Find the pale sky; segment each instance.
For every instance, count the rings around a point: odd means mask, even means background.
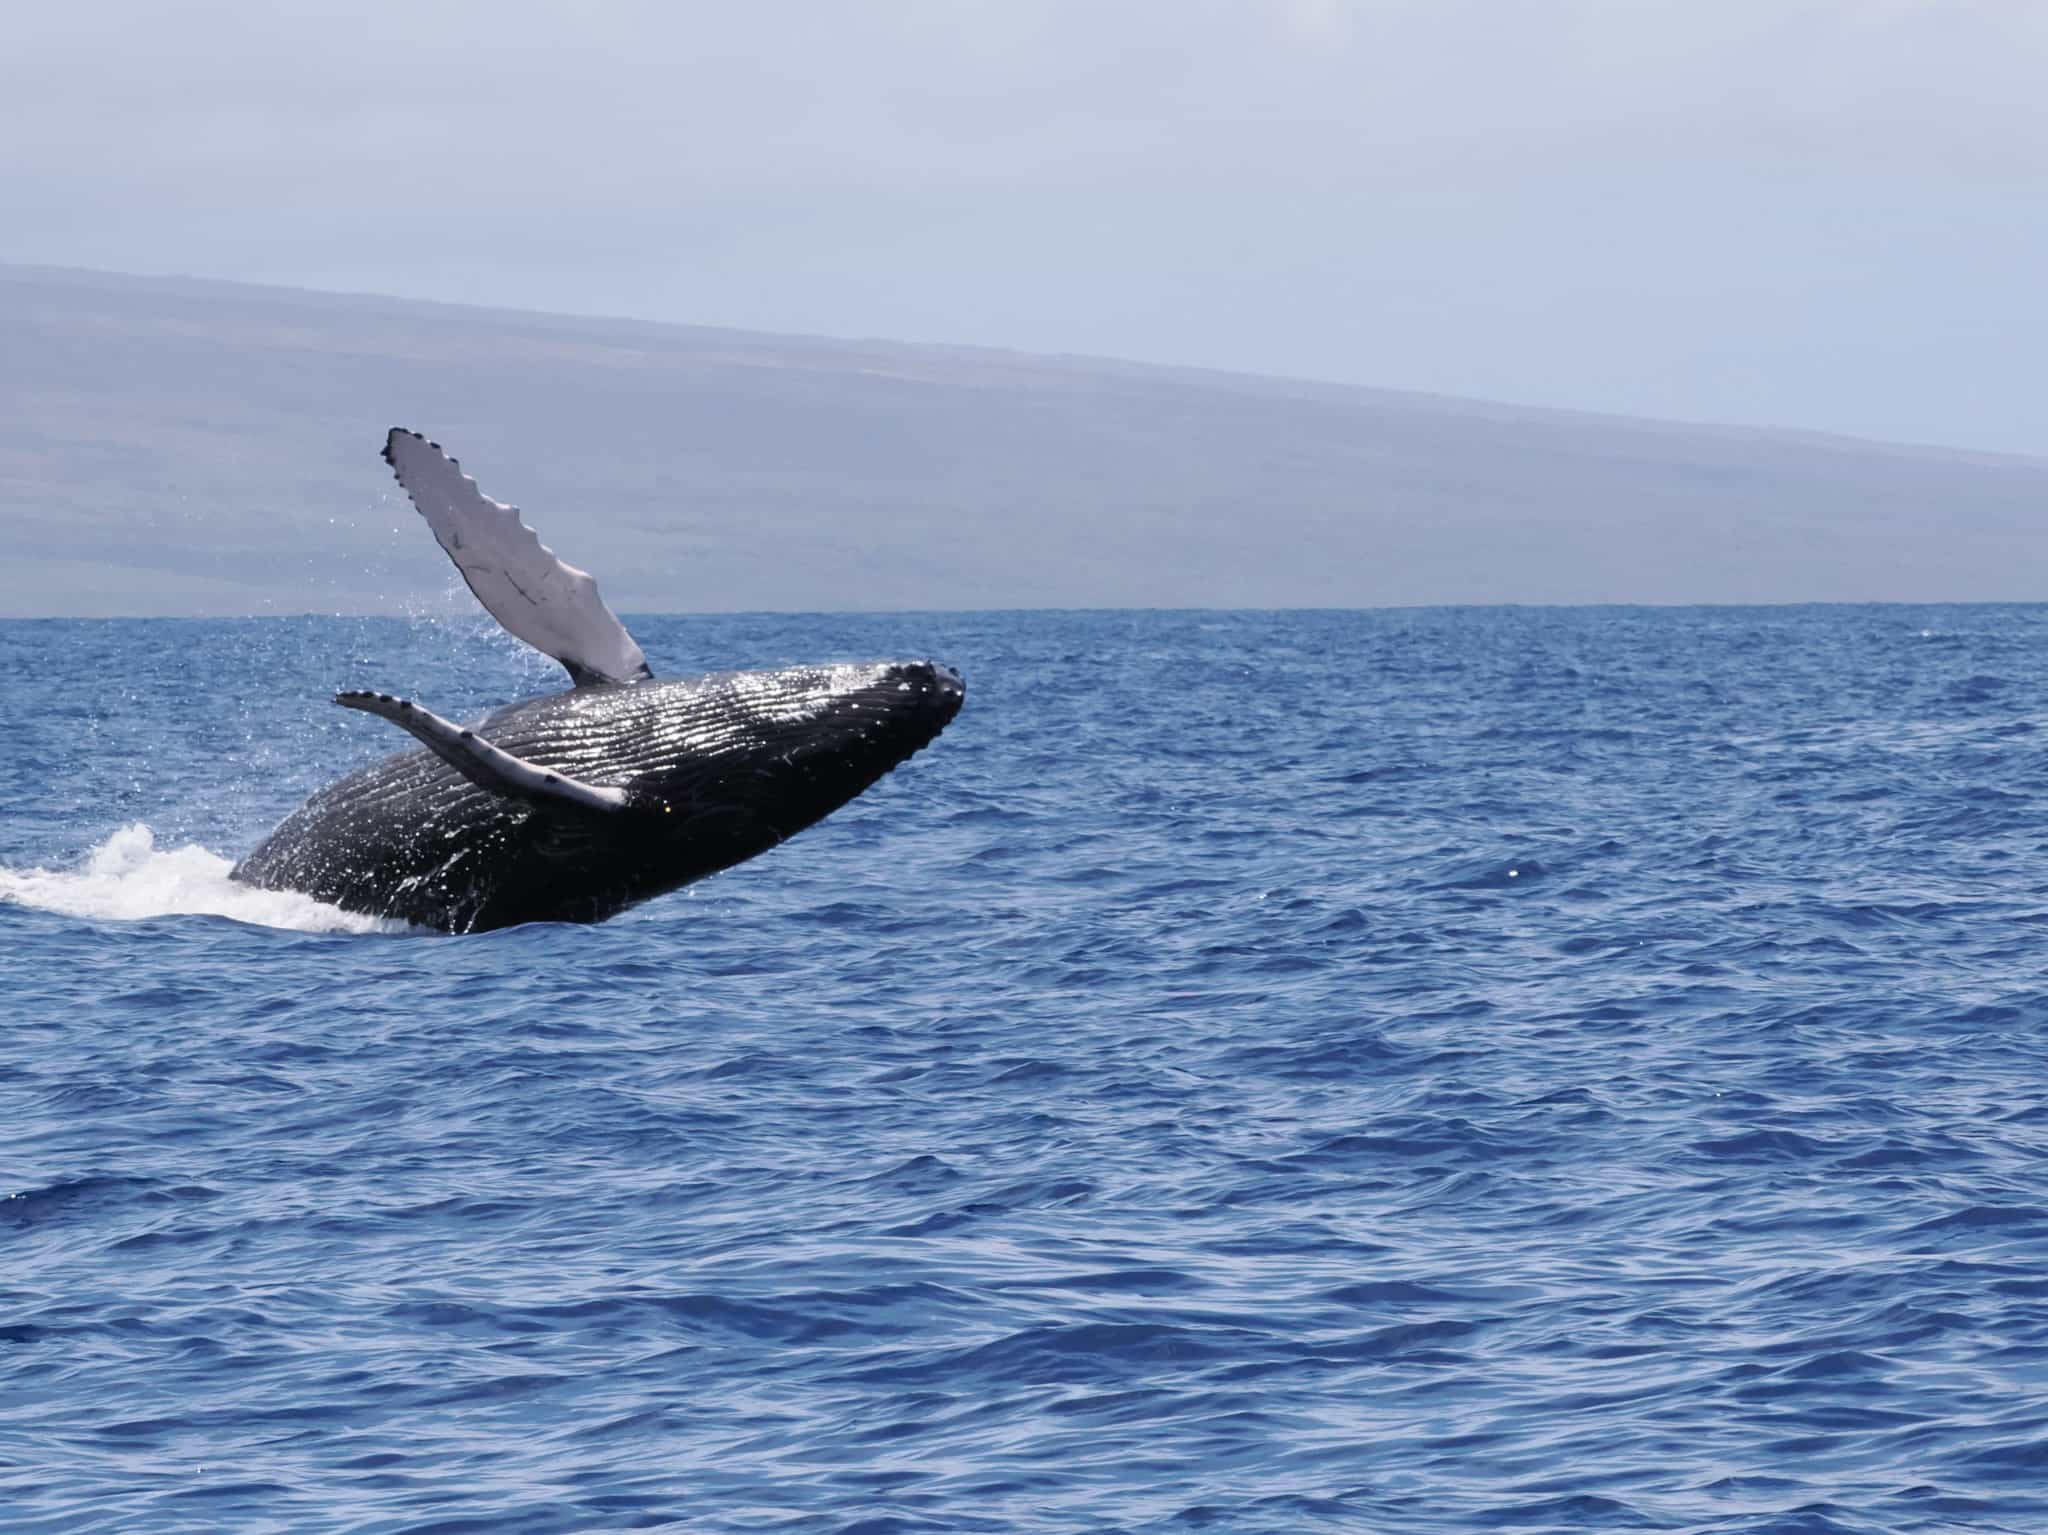
[[[690,323],[1087,353],[1654,416],[1814,429],[2048,455],[2048,305],[2048,6],[2016,0],[911,0],[692,3],[120,3],[11,7],[0,40],[0,260],[224,278]]]

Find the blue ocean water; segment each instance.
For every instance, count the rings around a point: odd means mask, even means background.
[[[455,717],[555,685],[555,672],[476,620],[0,623],[0,1526],[9,1531],[1445,1531],[1919,1532],[2048,1530],[2048,608],[1789,609],[644,618],[633,626],[664,672],[872,655],[934,655],[966,672],[968,706],[944,737],[860,801],[768,856],[603,925],[420,937],[226,884],[227,864],[320,782],[405,742],[325,700],[342,685],[400,689]]]

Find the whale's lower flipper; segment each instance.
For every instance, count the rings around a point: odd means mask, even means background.
[[[517,507],[491,500],[439,446],[415,432],[395,427],[388,434],[383,456],[478,600],[508,632],[562,663],[577,684],[635,682],[652,676],[643,651],[602,598],[591,575],[560,560],[522,520]]]
[[[495,747],[481,737],[403,698],[367,691],[344,691],[334,696],[337,704],[381,716],[411,733],[441,759],[483,790],[529,801],[609,814],[629,809],[635,797],[625,789],[588,784],[534,764]]]

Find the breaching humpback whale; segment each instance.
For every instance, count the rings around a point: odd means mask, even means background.
[[[639,646],[604,602],[591,576],[560,561],[511,506],[490,500],[434,442],[394,427],[383,455],[480,603],[513,635],[561,662],[574,688],[503,707],[467,729],[393,694],[349,690],[334,701],[396,723],[423,744],[350,774],[315,794],[233,869],[232,878],[257,887],[297,891],[345,909],[458,933],[542,920],[593,922],[756,855],[831,813],[932,740],[961,708],[964,687],[955,671],[928,661],[813,665],[657,682]]]

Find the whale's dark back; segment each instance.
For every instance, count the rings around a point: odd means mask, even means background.
[[[295,890],[338,906],[452,931],[475,931],[535,920],[594,921],[769,849],[851,799],[936,736],[961,706],[960,679],[946,668],[918,662],[798,667],[613,687],[589,687],[529,700],[497,711],[476,728],[486,740],[517,756],[595,785],[634,789],[651,807],[611,813],[544,807],[481,789],[424,749],[400,753],[349,775],[315,794],[236,867],[234,878],[264,888]]]

